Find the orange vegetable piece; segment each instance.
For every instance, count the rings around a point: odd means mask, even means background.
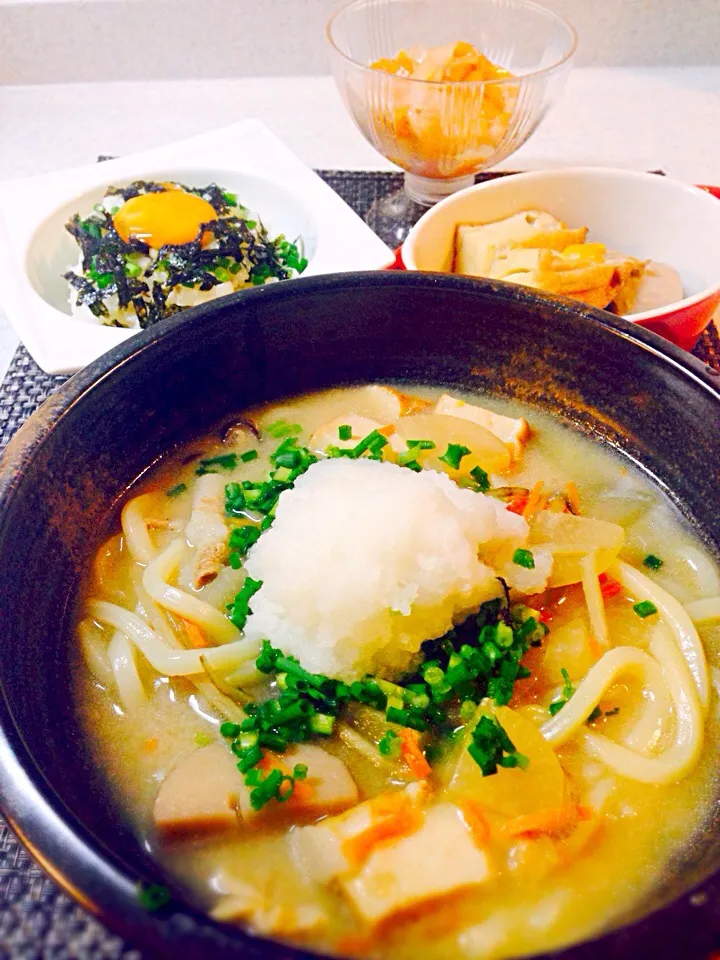
[[[574,803],[562,806],[549,808],[529,814],[519,816],[507,822],[502,828],[504,833],[512,837],[551,834],[561,833],[579,819],[588,819],[592,814],[588,808],[579,806]]]
[[[491,833],[490,826],[482,810],[481,806],[471,798],[465,797],[458,801],[458,805],[460,809],[462,816],[477,846],[481,848],[487,847],[491,837]]]
[[[520,515],[523,515],[525,509],[528,502],[528,494],[521,493],[514,496],[506,508],[509,512]]]
[[[205,637],[201,629],[194,623],[183,618],[180,619],[187,634],[190,646],[194,648],[205,648],[210,646]]]
[[[159,742],[157,737],[151,737],[143,740],[143,750],[146,752],[152,752],[157,749]]]
[[[343,843],[343,851],[348,860],[358,866],[365,862],[376,846],[384,841],[401,837],[413,833],[421,827],[423,822],[423,815],[404,790],[399,790],[380,794],[369,801],[372,822],[368,828]]]
[[[579,495],[576,484],[572,480],[566,484],[564,492],[572,513],[579,516],[581,512],[580,507]]]
[[[286,802],[287,808],[301,807],[313,797],[314,791],[312,783],[307,780],[294,780],[292,794]],[[291,776],[292,770],[275,754],[266,751],[256,767],[266,775],[274,769],[278,769],[286,776]],[[290,789],[290,785],[285,781],[280,788],[281,794],[286,795]]]
[[[598,576],[602,596],[606,600],[616,596],[622,589],[621,585],[618,581],[604,573],[603,573]]]
[[[431,772],[431,768],[419,744],[419,733],[412,729],[403,728],[399,734],[401,741],[401,752],[404,759],[412,774],[418,779],[426,779]]]
[[[537,513],[541,509],[543,497],[543,481],[538,481],[531,490],[524,508],[522,512],[522,515],[526,521],[531,522]]]

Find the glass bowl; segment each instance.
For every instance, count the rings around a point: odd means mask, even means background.
[[[347,108],[362,134],[381,154],[405,170],[405,196],[424,208],[474,182],[475,175],[505,159],[527,140],[562,92],[576,47],[576,31],[554,13],[529,0],[351,0],[331,16],[326,29],[334,77]],[[459,42],[472,44],[492,62],[510,73],[507,77],[491,80],[432,80],[372,68],[374,61],[395,57],[401,49],[452,47]]]

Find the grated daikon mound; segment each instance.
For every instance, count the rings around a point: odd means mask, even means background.
[[[294,489],[281,493],[273,525],[249,552],[246,565],[249,576],[264,582],[252,601],[245,634],[254,639],[266,638],[286,653],[295,656],[306,669],[349,681],[367,675],[394,676],[410,667],[423,641],[441,636],[486,600],[501,594],[494,570],[478,559],[480,549],[492,556],[525,542],[528,528],[523,518],[507,512],[496,499],[458,488],[446,475],[431,471],[417,473],[393,464],[369,460],[330,459],[318,462],[296,481]]]

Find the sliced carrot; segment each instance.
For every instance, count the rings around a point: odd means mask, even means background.
[[[543,497],[543,481],[538,481],[534,486],[530,492],[525,506],[522,512],[524,519],[529,522],[534,518],[541,508]]]
[[[191,647],[196,648],[205,648],[211,645],[207,641],[201,629],[194,623],[181,617],[180,620],[186,632]]]
[[[406,811],[412,806],[412,802],[410,798],[404,790],[394,790],[379,794],[369,800],[369,806],[372,818],[377,819],[384,817],[391,816],[402,811]]]
[[[314,788],[312,783],[307,780],[294,780],[292,795],[288,802],[291,807],[303,806],[309,802],[314,796]]]
[[[590,634],[588,637],[588,646],[591,654],[595,660],[599,659],[605,651],[594,635]]]
[[[375,944],[375,939],[373,935],[353,934],[349,934],[340,938],[335,945],[335,952],[341,956],[360,956],[368,954]]]
[[[481,848],[486,848],[490,840],[491,834],[490,826],[479,804],[471,798],[463,798],[457,802],[463,818],[477,846]]]
[[[621,591],[622,587],[618,581],[604,573],[603,573],[598,576],[601,592],[604,599],[609,599],[617,595]]]
[[[569,481],[565,486],[564,491],[566,499],[572,513],[579,516],[581,512],[580,507],[579,495],[575,481]]]
[[[512,819],[503,825],[503,832],[512,837],[527,835],[529,836],[560,833],[580,818],[578,805],[572,804],[562,806],[544,809],[531,814],[522,815]]]
[[[388,424],[377,429],[378,433],[386,437],[392,436],[395,432],[395,428],[394,424]]]
[[[423,822],[423,816],[422,812],[409,803],[406,809],[381,819],[374,823],[367,829],[344,842],[342,846],[343,852],[349,861],[356,866],[363,864],[378,845],[385,841],[402,837],[412,833],[419,829]]]
[[[431,772],[431,768],[419,743],[419,735],[418,731],[412,729],[404,728],[399,733],[401,741],[401,752],[404,759],[411,772],[416,779],[426,779]]]
[[[516,494],[508,504],[506,508],[509,512],[520,515],[522,515],[528,502],[528,494],[522,493],[520,494]]]
[[[291,809],[304,806],[314,796],[314,788],[311,777],[305,780],[294,780],[292,787],[292,793],[286,801],[287,807]],[[284,776],[292,776],[292,769],[286,764],[274,753],[266,752],[256,765],[256,768],[266,775],[274,769],[279,769]],[[287,781],[282,784],[280,790],[284,797],[290,793],[290,785]]]

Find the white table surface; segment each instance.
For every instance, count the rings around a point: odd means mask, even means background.
[[[248,117],[262,118],[309,166],[324,168],[395,170],[365,142],[348,117],[330,77],[281,78],[14,86],[0,86],[0,180],[33,175],[85,163],[101,154],[123,154],[182,138]],[[538,169],[567,165],[598,164],[643,170],[662,169],[669,175],[690,182],[720,184],[720,67],[688,67],[680,68],[579,68],[571,74],[564,97],[528,143],[499,167],[507,169]],[[19,342],[4,318],[0,315],[0,378]]]

